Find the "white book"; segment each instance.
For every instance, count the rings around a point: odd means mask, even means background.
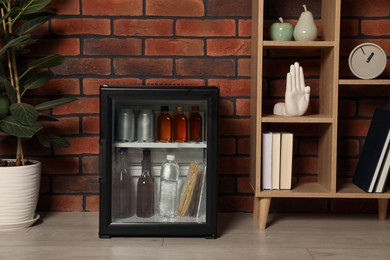
[[[389,174],[390,176],[390,144],[388,144],[386,154],[384,159],[382,165],[378,181],[376,185],[375,192],[383,192],[384,190],[385,184],[388,177]]]
[[[272,136],[272,159],[271,157],[272,162],[271,173],[272,185],[272,189],[279,190],[280,188],[280,173],[281,153],[281,134],[273,131]]]
[[[293,149],[293,134],[291,133],[282,133],[281,138],[281,151],[280,182],[280,189],[291,189],[292,177],[292,171]]]
[[[262,144],[262,189],[265,190],[271,190],[272,188],[272,174],[271,176],[272,168],[272,133],[268,132],[270,133],[263,133]]]

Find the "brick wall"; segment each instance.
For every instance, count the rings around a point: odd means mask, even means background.
[[[99,84],[166,83],[219,86],[221,91],[220,118],[220,211],[252,211],[252,196],[248,181],[249,167],[249,127],[251,0],[80,0],[53,0],[52,8],[59,14],[37,33],[37,37],[43,38],[34,49],[34,55],[57,53],[67,56],[68,63],[54,69],[56,79],[51,81],[47,87],[34,93],[32,97],[38,99],[47,96],[65,95],[78,97],[77,102],[51,111],[61,120],[56,124],[48,123],[50,128],[65,137],[72,144],[69,148],[52,151],[41,148],[31,140],[26,148],[27,156],[37,158],[43,162],[43,171],[39,209],[57,211],[98,211],[98,170]],[[381,87],[343,87],[340,91],[340,162],[338,166],[346,178],[350,178],[357,161],[357,156],[368,128],[373,108],[388,103],[388,89]],[[346,60],[351,49],[360,42],[371,41],[379,44],[390,54],[390,4],[388,0],[342,0],[342,34],[340,76],[351,76]],[[311,200],[275,200],[272,204],[272,210],[329,212],[334,211],[340,212],[361,210],[372,211],[377,205],[371,201]],[[320,11],[319,0],[294,1],[275,0],[265,6],[270,14],[277,13],[294,22],[301,12],[301,4],[306,3],[318,20]],[[317,173],[314,164],[316,156],[310,156],[316,145],[310,138],[302,139],[299,153],[306,155],[294,170],[303,179],[309,180]],[[0,157],[10,156],[13,152],[12,140],[1,136]],[[281,75],[275,75],[272,68],[280,62],[276,59],[269,63],[264,73],[275,78],[273,85],[284,85]],[[305,66],[312,79],[308,80],[315,94],[316,80],[316,62],[309,61]],[[312,55],[302,51],[301,56]],[[384,74],[390,78],[390,69]]]

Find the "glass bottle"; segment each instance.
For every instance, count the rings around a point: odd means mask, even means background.
[[[173,141],[178,142],[186,142],[187,140],[187,118],[185,114],[183,112],[183,107],[181,106],[177,106],[176,111],[173,118]]]
[[[160,216],[164,218],[173,218],[177,215],[178,192],[178,182],[180,170],[179,172],[179,166],[175,160],[175,155],[168,154],[165,161],[162,165],[160,173],[160,187],[159,206]]]
[[[189,125],[190,130],[189,133],[190,137],[189,140],[195,142],[201,142],[202,140],[202,118],[200,114],[199,113],[199,106],[192,106],[192,111],[190,115],[189,122],[190,127]]]
[[[113,185],[113,213],[114,217],[124,218],[132,216],[131,203],[131,178],[130,173],[127,167],[127,160],[128,148],[119,148],[119,166],[114,176]]]
[[[163,142],[170,142],[172,139],[172,118],[170,114],[168,112],[169,107],[167,106],[161,106],[161,112],[157,120],[157,137],[158,141]]]
[[[150,149],[145,149],[143,153],[142,167],[142,171],[141,175],[138,180],[137,187],[137,207],[136,216],[143,218],[149,218],[153,216],[154,210],[154,183],[151,174]]]

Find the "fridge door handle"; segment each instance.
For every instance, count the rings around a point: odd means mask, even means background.
[[[105,179],[106,163],[106,159],[104,155],[106,153],[102,152],[105,150],[106,144],[106,140],[104,139],[100,139],[99,142],[100,148],[99,146],[100,151],[99,160],[99,177],[100,183],[105,183]]]

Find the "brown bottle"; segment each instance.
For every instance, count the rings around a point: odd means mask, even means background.
[[[192,106],[192,111],[190,115],[189,121],[190,125],[189,127],[190,129],[189,133],[190,137],[189,140],[193,142],[201,142],[202,140],[202,119],[199,113],[199,106]]]
[[[173,141],[178,142],[186,142],[187,140],[187,118],[183,112],[183,107],[181,106],[177,106],[175,114],[173,118]]]
[[[172,136],[171,132],[172,128],[172,118],[168,112],[168,106],[161,106],[161,112],[157,119],[157,137],[158,141],[163,142],[169,142],[172,140]]]

